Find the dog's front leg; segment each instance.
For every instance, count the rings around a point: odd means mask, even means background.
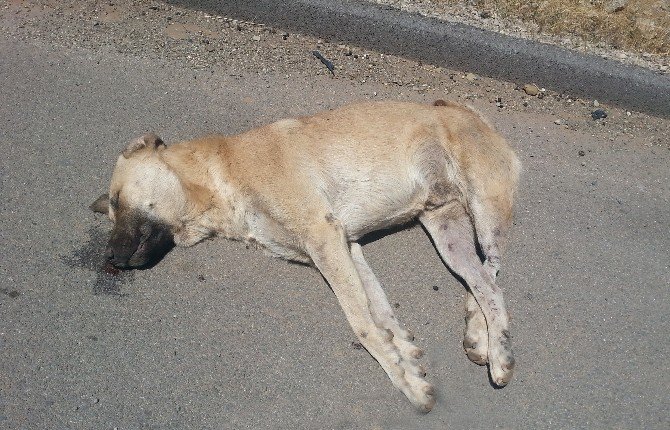
[[[412,343],[414,336],[407,330],[403,328],[395,316],[385,293],[377,278],[363,256],[362,247],[357,243],[351,243],[351,254],[368,299],[369,310],[376,325],[391,331],[394,335],[392,341],[399,350],[402,360],[400,364],[405,370],[405,377],[412,384],[425,385],[424,377],[426,373],[423,367],[417,362],[423,355],[423,351]]]
[[[413,351],[401,351],[393,340],[395,334],[391,329],[380,324],[371,314],[369,297],[366,293],[362,280],[351,254],[342,228],[337,221],[328,220],[320,225],[314,227],[305,240],[306,249],[315,265],[321,272],[333,290],[353,330],[361,343],[380,364],[386,372],[395,386],[401,390],[416,407],[425,412],[430,411],[435,403],[433,387],[422,378],[417,376],[416,363],[411,364],[412,375],[407,373],[408,359],[405,355]]]

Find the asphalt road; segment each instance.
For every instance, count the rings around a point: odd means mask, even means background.
[[[365,351],[352,347],[354,338],[330,290],[316,270],[270,258],[237,242],[209,241],[190,249],[176,249],[152,270],[133,272],[115,280],[98,271],[109,224],[86,207],[106,188],[115,157],[128,140],[145,131],[156,131],[169,143],[214,131],[234,133],[278,118],[317,111],[377,94],[377,98],[398,99],[400,88],[332,79],[324,75],[310,78],[186,69],[179,64],[101,51],[61,50],[9,38],[0,40],[0,255],[0,429],[393,429],[538,428],[667,429],[670,425],[668,394],[670,246],[670,152],[667,146],[648,146],[651,136],[643,133],[611,140],[553,125],[554,115],[496,111],[488,103],[476,102],[515,146],[524,165],[516,223],[499,283],[504,289],[511,313],[517,368],[514,380],[505,389],[492,389],[484,369],[469,362],[461,348],[463,324],[463,287],[446,271],[421,228],[410,228],[365,245],[364,250],[403,322],[417,334],[417,343],[426,350],[429,379],[437,386],[438,405],[427,415],[418,414]],[[409,97],[429,103],[419,93]]]

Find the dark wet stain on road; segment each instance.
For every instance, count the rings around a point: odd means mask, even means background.
[[[69,266],[75,268],[82,268],[96,273],[96,279],[92,289],[94,294],[101,294],[121,296],[127,295],[121,292],[121,286],[133,280],[134,276],[133,272],[118,269],[105,260],[105,248],[107,244],[109,233],[97,225],[91,227],[87,232],[89,239],[79,248],[73,251],[71,255],[61,257],[62,261]]]

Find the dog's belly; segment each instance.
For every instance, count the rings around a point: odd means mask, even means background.
[[[350,182],[348,186],[336,194],[331,202],[335,216],[342,224],[350,240],[356,240],[367,233],[406,223],[416,217],[423,208],[426,194],[418,184],[413,184],[406,178],[395,178],[385,177],[370,181]]]

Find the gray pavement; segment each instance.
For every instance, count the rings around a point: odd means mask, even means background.
[[[310,78],[271,74],[260,75],[226,69],[194,71],[175,63],[100,51],[61,50],[9,38],[0,40],[0,255],[0,429],[390,429],[541,428],[664,429],[670,426],[668,391],[670,247],[670,152],[667,146],[649,146],[652,130],[610,140],[594,133],[554,126],[555,115],[496,111],[488,104],[475,102],[511,141],[525,164],[516,222],[499,284],[504,288],[511,313],[517,369],[513,382],[501,391],[490,387],[485,369],[470,363],[462,351],[463,287],[446,271],[422,230],[412,227],[365,245],[367,258],[398,309],[398,317],[417,334],[417,343],[426,350],[429,379],[438,387],[438,405],[426,416],[416,412],[366,352],[352,347],[354,338],[329,288],[315,270],[270,258],[237,242],[209,241],[190,249],[176,249],[151,270],[133,272],[116,281],[97,271],[109,224],[86,208],[106,187],[115,158],[127,140],[149,129],[171,142],[215,131],[233,133],[279,118],[312,112],[371,97],[397,99],[399,88],[314,76]],[[418,101],[432,102],[419,93],[408,96]]]

